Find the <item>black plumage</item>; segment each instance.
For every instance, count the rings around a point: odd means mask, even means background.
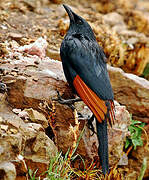
[[[101,102],[99,109],[100,110],[95,113],[99,114],[100,119],[95,116],[98,121],[96,122],[97,130],[97,134],[99,142],[99,155],[102,167],[103,173],[105,174],[109,171],[108,154],[108,147],[107,124],[107,120],[111,121],[109,113],[111,109],[109,109],[114,98],[113,93],[108,74],[106,64],[106,58],[104,53],[102,49],[98,44],[96,40],[95,36],[90,26],[84,19],[73,12],[68,6],[64,5],[64,7],[68,14],[70,19],[70,25],[67,33],[61,45],[60,52],[61,57],[65,76],[69,84],[76,93],[85,101],[89,102],[89,107],[91,110],[94,109],[93,114],[96,110],[95,105],[99,106],[96,101],[97,97],[105,103]],[[85,87],[89,88],[89,92],[91,89],[91,95],[85,89]],[[85,93],[81,93],[79,88],[83,88]],[[102,113],[105,115],[103,120]],[[84,84],[79,84],[78,82],[83,83]],[[108,105],[107,110],[105,107]],[[103,104],[103,108],[101,105]],[[92,99],[93,96],[93,101]],[[95,101],[94,99],[95,96]],[[100,111],[101,108],[101,113]]]

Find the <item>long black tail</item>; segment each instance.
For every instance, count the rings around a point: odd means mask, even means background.
[[[100,158],[100,162],[102,167],[102,171],[104,175],[109,172],[109,166],[108,151],[108,141],[107,126],[107,121],[106,118],[103,122],[102,120],[102,123],[100,123],[96,120],[97,133],[98,141],[99,141],[98,154]]]

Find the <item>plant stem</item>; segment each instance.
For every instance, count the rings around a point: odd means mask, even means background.
[[[147,157],[144,157],[143,162],[141,169],[140,174],[138,178],[138,180],[142,180],[146,170],[147,166]]]

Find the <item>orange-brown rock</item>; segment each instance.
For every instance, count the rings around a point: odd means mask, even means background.
[[[0,165],[0,179],[2,180],[6,180],[4,179],[9,180],[15,180],[16,178],[16,170],[14,164],[13,164],[10,162],[1,162]]]
[[[56,154],[57,150],[57,148],[54,144],[52,140],[45,134],[45,130],[44,129],[40,123],[40,119],[37,125],[37,123],[31,123],[28,121],[22,119],[18,116],[12,112],[12,110],[5,99],[5,98],[2,97],[5,95],[0,94],[0,100],[1,98],[0,105],[0,147],[1,151],[0,156],[0,176],[2,180],[5,176],[6,179],[27,179],[28,169],[28,167],[35,169],[37,169],[37,164],[41,164],[38,168],[39,172],[43,171],[43,167],[46,168],[48,164],[50,157],[52,157]],[[27,166],[29,162],[30,162],[30,166]]]
[[[126,73],[119,68],[115,68],[108,66],[109,73],[111,80],[112,86],[114,90],[115,99],[121,104],[124,105],[126,105],[130,113],[132,113],[134,119],[136,119],[144,122],[149,123],[149,81],[132,74]]]

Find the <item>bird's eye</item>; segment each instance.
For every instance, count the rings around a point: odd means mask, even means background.
[[[82,20],[80,18],[77,22],[77,24],[81,24],[79,25],[83,24]]]

